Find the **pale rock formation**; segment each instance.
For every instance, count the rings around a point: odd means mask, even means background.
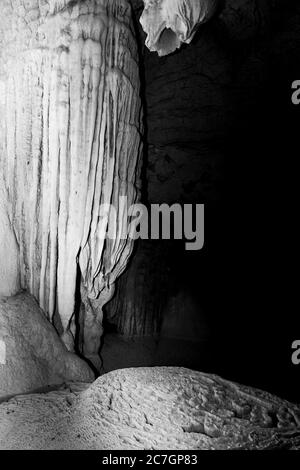
[[[81,286],[81,294],[82,302],[79,317],[80,326],[79,331],[80,336],[79,341],[79,347],[81,354],[92,362],[99,372],[101,368],[102,364],[99,353],[99,341],[103,333],[103,308],[113,296],[115,291],[115,286],[113,285],[101,292],[99,299],[93,300],[88,297],[86,289]]]
[[[74,381],[91,382],[94,378],[94,374],[86,363],[74,354],[68,351],[51,324],[47,320],[33,297],[27,294],[22,293],[14,297],[0,299],[0,340],[2,353],[0,360],[0,398],[10,396],[64,383],[66,381]]]
[[[164,56],[173,52],[184,43],[190,44],[199,26],[209,20],[217,10],[218,0],[144,0],[144,10],[140,18],[140,22],[147,35],[146,44],[150,51],[156,51],[159,56]]]
[[[159,450],[252,449],[256,450],[269,449],[300,449],[300,407],[264,392],[224,380],[217,376],[202,373],[180,368],[164,368],[151,368],[125,369],[112,372],[101,377],[88,388],[76,385],[43,395],[40,394],[16,397],[0,405],[0,449],[88,449],[119,450],[140,449]]]
[[[18,258],[18,245],[13,227],[9,218],[8,201],[6,192],[0,175],[0,240],[1,238],[0,249],[0,298],[3,296],[10,296],[16,294],[20,289],[20,276]]]
[[[93,329],[91,335],[98,336],[93,352],[98,353],[101,331],[102,291],[106,300],[116,279],[124,270],[132,250],[132,240],[121,236],[127,216],[119,209],[117,224],[112,219],[110,211],[99,211],[102,204],[112,204],[118,209],[119,195],[127,196],[129,206],[139,198],[139,183],[142,122],[139,83],[138,55],[130,3],[126,0],[39,0],[15,1],[3,0],[1,4],[0,35],[0,171],[8,201],[0,210],[6,217],[0,226],[1,282],[0,293],[13,293],[17,290],[19,265],[21,287],[33,294],[51,322],[56,315],[65,344],[72,350],[76,328],[74,318],[76,288],[79,276],[87,297],[100,304],[100,321],[96,310],[93,321],[87,321],[85,326]],[[11,247],[9,257],[2,257],[3,246]],[[107,239],[106,232],[109,227],[114,239]]]

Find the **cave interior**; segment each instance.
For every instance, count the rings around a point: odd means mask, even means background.
[[[288,263],[295,261],[295,234],[296,166],[293,149],[297,148],[298,117],[296,107],[291,105],[291,84],[299,75],[300,37],[300,4],[295,0],[238,0],[202,1],[198,24],[181,23],[179,15],[170,25],[165,19],[175,4],[199,5],[193,0],[160,1],[114,0],[106,7],[107,0],[39,0],[11,2],[4,0],[0,21],[0,180],[0,236],[9,233],[0,246],[0,294],[0,382],[0,398],[52,385],[68,369],[66,381],[90,382],[92,375],[105,378],[107,373],[128,368],[181,367],[218,376],[277,395],[284,400],[299,402],[298,370],[291,362],[291,345],[299,325],[292,296],[297,289]],[[202,250],[186,250],[184,240],[140,239],[133,243],[120,238],[117,226],[114,241],[98,239],[104,218],[111,227],[111,219],[97,213],[96,201],[117,203],[120,194],[127,194],[130,203],[141,203],[148,208],[154,204],[205,205],[205,241]],[[12,342],[22,349],[23,337],[33,332],[42,338],[37,346],[53,356],[60,372],[42,373],[27,383],[25,391],[14,387],[12,379],[1,370],[2,346],[15,327],[20,336]],[[48,325],[37,325],[35,308],[41,308]],[[10,325],[9,309],[20,316]],[[33,311],[27,326],[22,322],[28,311]],[[56,345],[56,333],[62,337],[62,345]]]

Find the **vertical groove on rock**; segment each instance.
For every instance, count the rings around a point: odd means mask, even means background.
[[[125,268],[132,249],[132,240],[120,238],[126,217],[122,212],[113,228],[114,240],[105,238],[106,229],[114,222],[110,212],[103,216],[100,212],[100,204],[112,204],[117,208],[120,194],[127,196],[130,205],[139,198],[139,178],[142,128],[137,47],[133,29],[129,2],[125,0],[92,0],[72,2],[54,1],[3,2],[3,16],[0,21],[0,53],[1,59],[0,82],[5,91],[5,114],[0,119],[6,143],[1,151],[0,169],[12,208],[10,213],[19,245],[21,285],[35,296],[50,319],[57,309],[65,332],[68,328],[74,309],[78,262],[84,285],[90,298],[95,299],[110,286]]]

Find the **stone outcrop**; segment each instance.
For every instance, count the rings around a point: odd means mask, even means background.
[[[0,405],[0,449],[58,449],[137,450],[142,449],[161,450],[200,450],[211,449],[226,450],[231,449],[252,450],[275,449],[300,449],[300,407],[264,392],[224,380],[217,376],[202,373],[180,368],[141,368],[115,371],[101,377],[88,388],[74,386],[42,395],[32,395],[16,397]]]
[[[55,323],[69,349],[74,348],[74,338],[77,333],[74,315],[76,309],[75,300],[81,283],[85,298],[95,302],[94,313],[85,323],[83,339],[88,342],[90,337],[99,336],[93,343],[93,351],[96,355],[100,344],[102,309],[105,300],[111,296],[115,280],[124,270],[132,250],[132,243],[124,229],[127,215],[119,206],[119,195],[127,196],[129,206],[139,198],[142,119],[140,97],[138,55],[130,3],[126,0],[48,0],[12,1],[4,0],[1,4],[0,35],[0,155],[1,193],[7,194],[7,202],[0,210],[9,219],[0,222],[1,287],[0,293],[15,293],[20,278],[21,287],[34,295],[50,320]],[[119,220],[115,221],[106,204],[115,205]],[[10,256],[3,255],[6,248],[10,248]],[[109,228],[111,237],[106,236]]]
[[[150,51],[156,51],[159,56],[164,56],[173,52],[184,43],[189,44],[192,40],[199,26],[209,20],[217,10],[218,0],[144,0],[144,10],[140,18],[140,22],[147,35],[146,44]]]
[[[94,374],[88,365],[76,355],[68,351],[51,324],[47,320],[34,298],[27,294],[21,294],[7,299],[1,298],[0,304],[0,399],[4,397],[32,391],[50,386],[55,386],[68,381],[92,382],[94,378]]]

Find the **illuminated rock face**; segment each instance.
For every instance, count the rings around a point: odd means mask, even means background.
[[[87,364],[76,355],[68,351],[51,325],[46,319],[33,297],[28,294],[22,293],[8,299],[0,299],[0,402],[5,397],[30,392],[52,386],[56,386],[67,381],[74,381],[93,382],[94,374]]]
[[[164,56],[173,52],[184,43],[190,44],[200,24],[203,24],[211,18],[217,9],[218,0],[144,0],[145,9],[140,19],[143,28],[147,35],[146,46],[152,51],[156,51],[159,56]]]
[[[114,240],[106,239],[105,233],[111,222],[110,213],[100,213],[100,205],[110,203],[117,207],[120,194],[127,196],[129,205],[138,200],[141,145],[141,111],[137,46],[131,18],[132,14],[128,0],[92,0],[80,1],[52,0],[17,2],[5,1],[1,2],[0,37],[0,175],[3,180],[1,190],[7,197],[7,201],[0,211],[5,212],[8,222],[0,222],[1,285],[0,295],[11,294],[18,290],[19,275],[21,287],[33,294],[51,321],[56,318],[62,329],[64,341],[71,350],[75,331],[74,313],[76,288],[80,274],[82,287],[87,298],[98,301],[100,317],[102,308],[101,293],[111,291],[116,278],[124,271],[132,250],[132,241],[119,237],[123,227],[117,224],[113,227]],[[3,253],[3,241],[13,247],[8,256]],[[98,328],[97,315],[94,311],[94,321],[89,323],[89,328]],[[7,281],[2,273],[13,273]]]
[[[0,238],[1,242],[0,247],[0,296],[11,296],[18,292],[20,288],[20,278],[18,258],[18,246],[16,238],[9,216],[8,202],[7,195],[4,186],[3,181],[1,181],[1,173],[0,176]]]
[[[285,401],[265,392],[225,380],[215,375],[174,367],[142,368],[118,370],[102,376],[88,387],[83,384],[72,384],[46,394],[24,395],[0,404],[0,450],[171,450],[299,450],[300,409],[298,405]]]

